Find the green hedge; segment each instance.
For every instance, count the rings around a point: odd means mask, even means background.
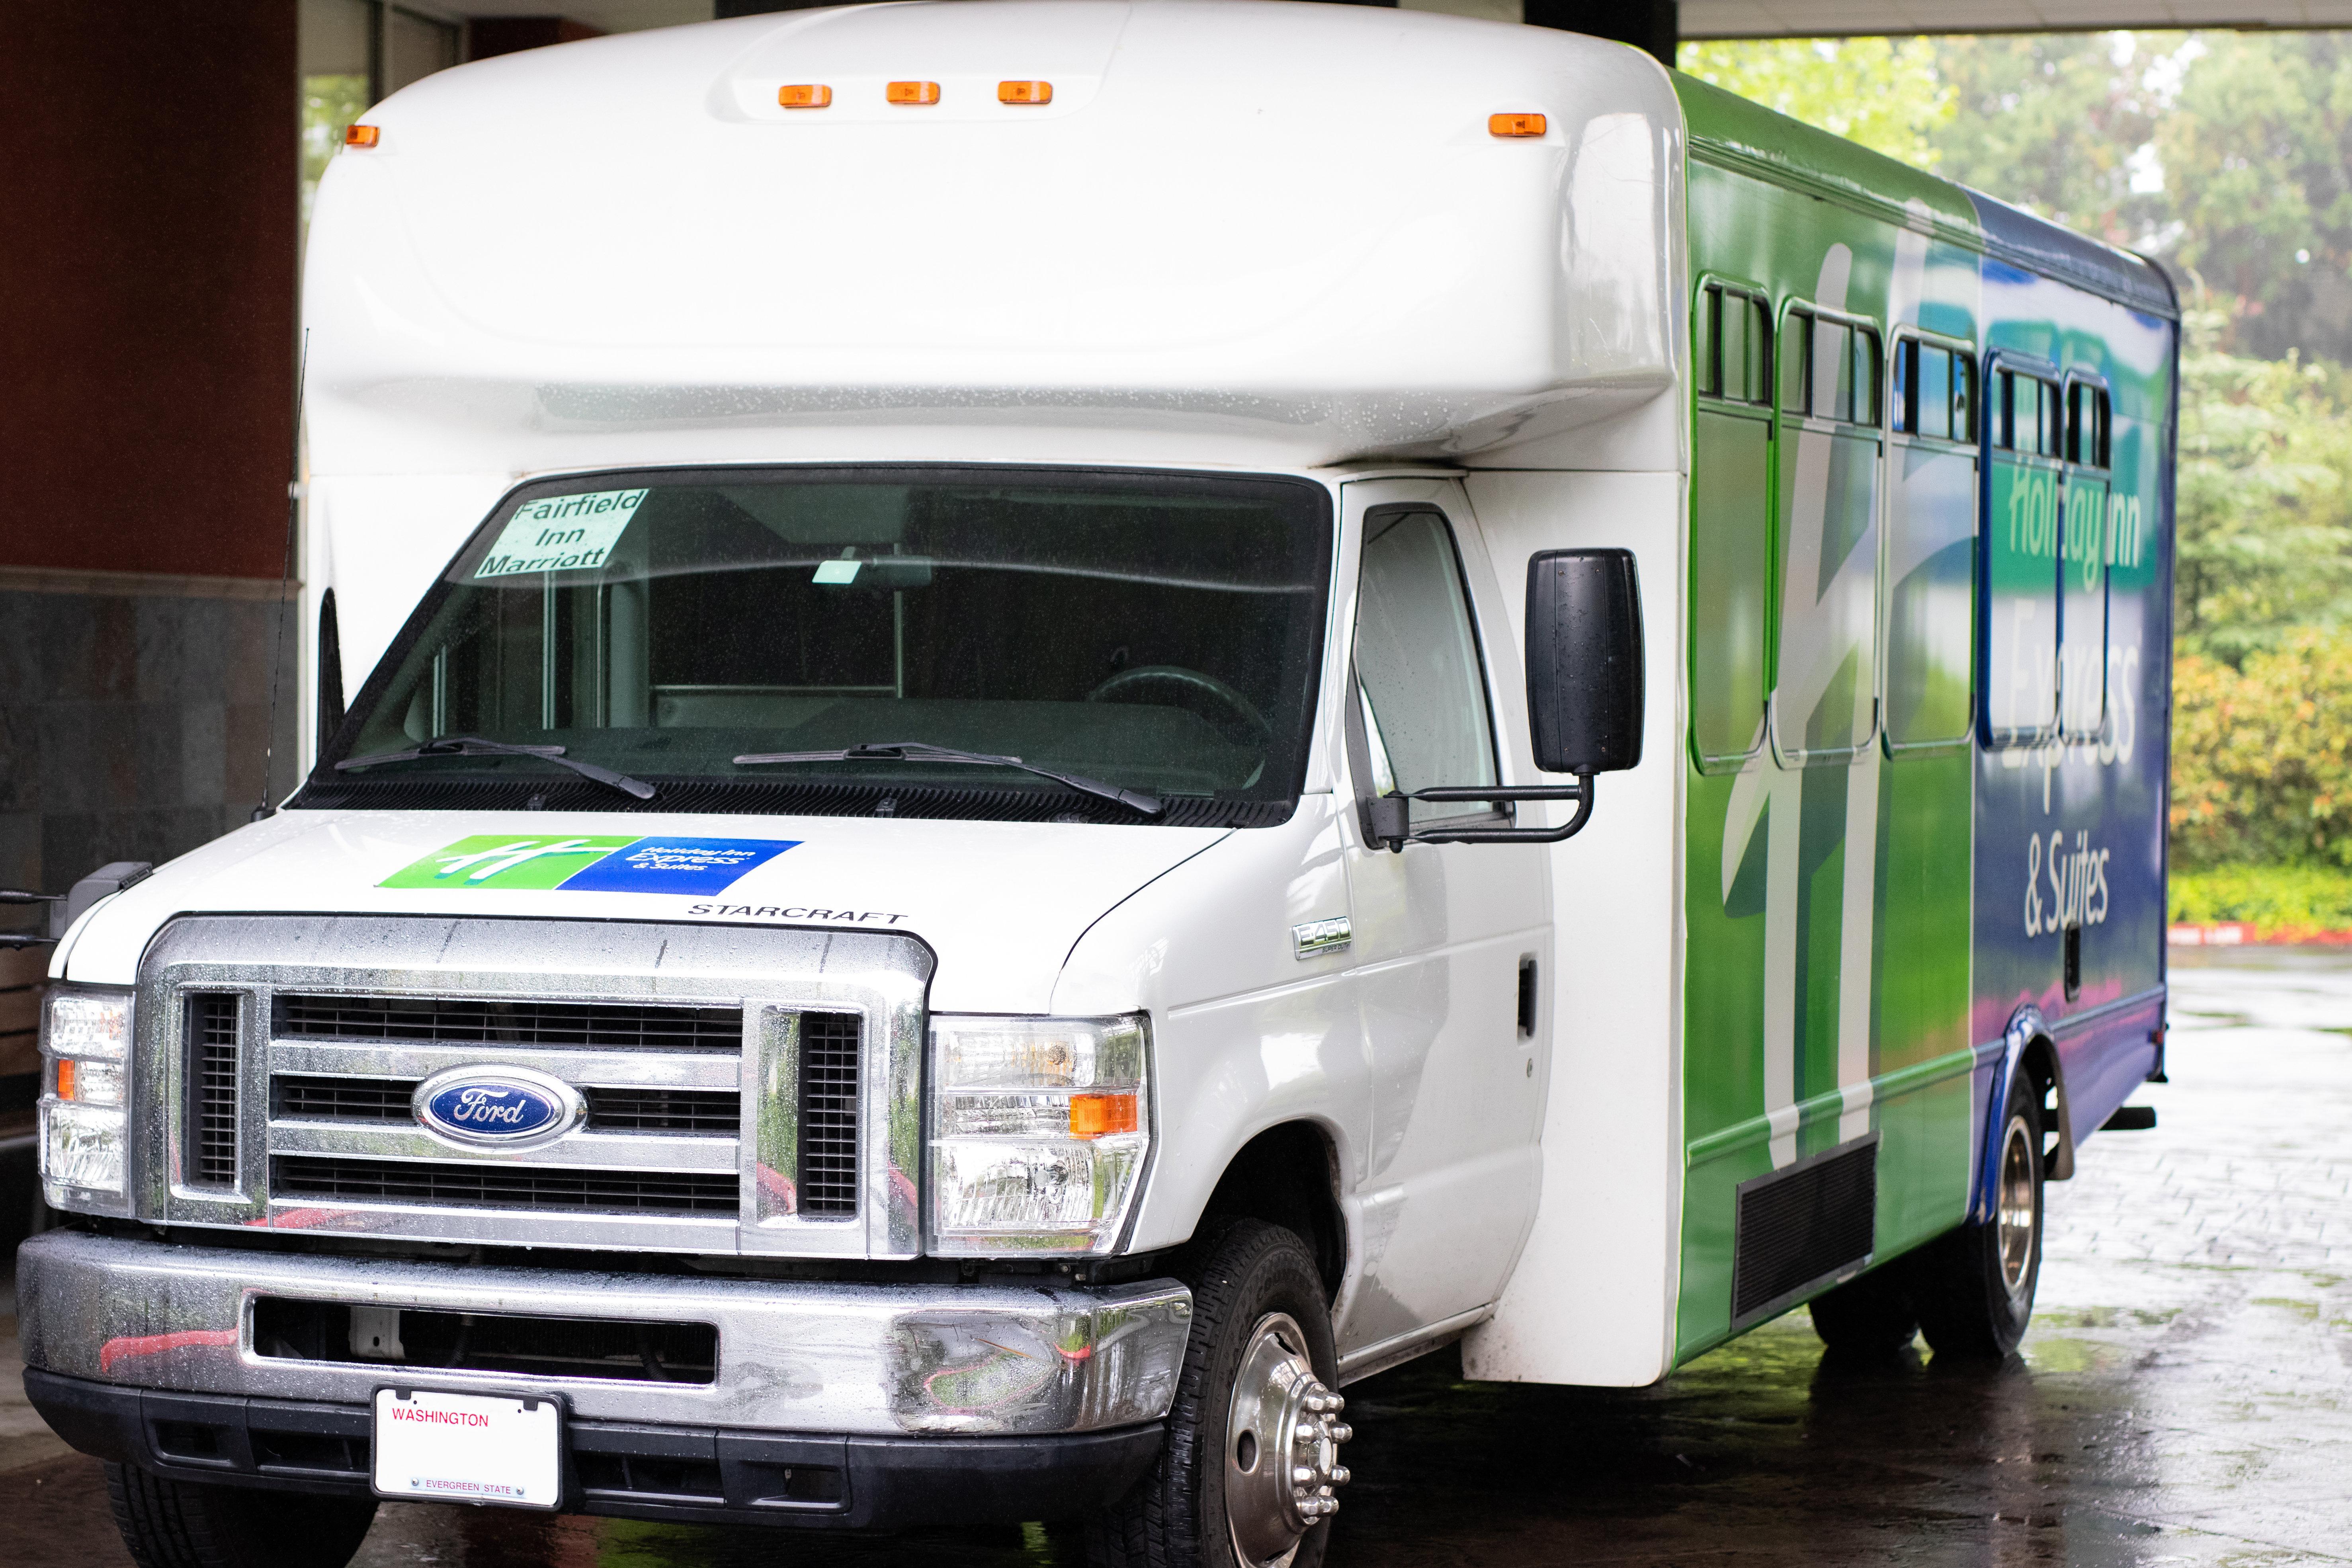
[[[2168,892],[2169,917],[2173,922],[2202,924],[2244,921],[2270,934],[2352,930],[2352,869],[2321,865],[2237,865],[2172,872]]]

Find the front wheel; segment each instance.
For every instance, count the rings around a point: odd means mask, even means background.
[[[132,1561],[142,1568],[345,1568],[360,1548],[376,1511],[376,1499],[280,1492],[168,1479],[131,1467],[110,1463],[105,1468],[110,1509]]]
[[[1352,1434],[1337,1417],[1345,1402],[1335,1391],[1336,1358],[1324,1287],[1307,1247],[1292,1231],[1256,1220],[1240,1220],[1197,1242],[1192,1329],[1160,1458],[1133,1489],[1089,1526],[1089,1562],[1100,1568],[1313,1568],[1322,1561],[1337,1489],[1349,1479],[1337,1450]]]
[[[2044,1179],[2040,1098],[2032,1079],[2021,1073],[2012,1081],[2006,1104],[1996,1174],[1996,1213],[1990,1223],[1963,1226],[1921,1249],[1911,1283],[1922,1329],[1936,1353],[1970,1359],[2003,1359],[2016,1349],[2030,1321],[2042,1258]]]

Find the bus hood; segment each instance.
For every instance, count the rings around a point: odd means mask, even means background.
[[[1087,927],[1138,889],[1227,836],[1233,829],[921,819],[503,813],[289,811],[241,829],[173,862],[90,911],[59,948],[52,973],[80,983],[131,984],[147,942],[179,913],[387,914],[744,923],[898,931],[922,939],[938,956],[930,1005],[944,1010],[1045,1013],[1067,954]]]

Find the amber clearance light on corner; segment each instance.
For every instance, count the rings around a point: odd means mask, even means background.
[[[792,84],[780,87],[777,100],[781,107],[789,110],[824,109],[833,103],[833,91],[830,86],[822,84]]]
[[[1051,102],[1053,96],[1052,83],[1041,80],[1005,80],[999,83],[998,95],[1000,102],[1010,105],[1044,105]]]
[[[349,148],[373,148],[379,143],[381,133],[379,127],[355,123],[347,127],[343,142]]]
[[[1492,114],[1487,124],[1491,135],[1501,138],[1528,138],[1543,136],[1549,127],[1545,114],[1533,112],[1511,112]]]

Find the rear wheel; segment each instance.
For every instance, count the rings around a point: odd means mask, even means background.
[[[1816,1332],[1829,1351],[1840,1356],[1877,1358],[1894,1355],[1910,1345],[1918,1331],[1918,1315],[1914,1304],[1903,1261],[1859,1276],[1816,1299],[1809,1305]]]
[[[184,1482],[158,1477],[135,1468],[109,1463],[105,1468],[110,1509],[131,1558],[142,1568],[345,1568],[360,1548],[376,1511],[376,1499],[302,1494]]]
[[[1920,1250],[1913,1275],[1913,1294],[1923,1331],[1937,1355],[1998,1360],[2015,1351],[2031,1319],[2042,1255],[2044,1181],[2040,1097],[2031,1078],[2021,1074],[2012,1081],[2004,1112],[1995,1177],[1996,1214],[1989,1223],[1963,1226]]]
[[[1345,1402],[1334,1390],[1336,1360],[1324,1288],[1308,1247],[1293,1232],[1264,1222],[1240,1219],[1196,1243],[1198,1264],[1186,1274],[1194,1289],[1192,1331],[1168,1425],[1168,1439],[1152,1470],[1088,1529],[1089,1561],[1100,1568],[1309,1568],[1322,1562],[1337,1489],[1349,1479],[1337,1450],[1352,1434],[1337,1417]]]

